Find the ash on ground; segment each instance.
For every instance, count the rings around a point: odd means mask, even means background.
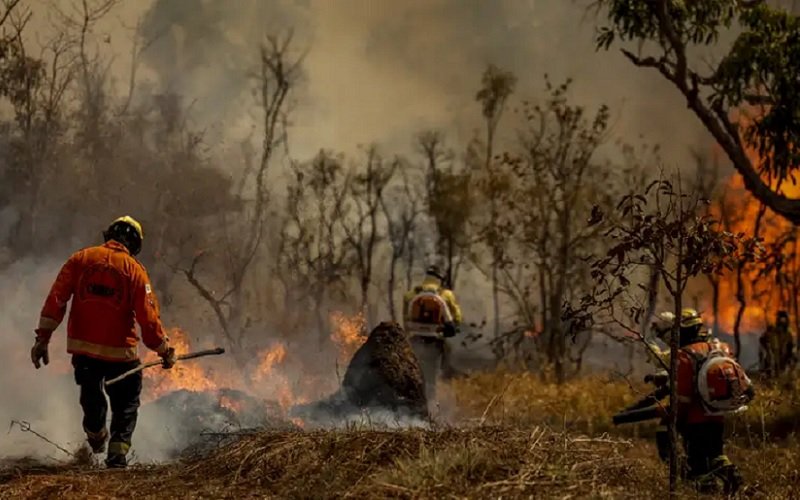
[[[160,450],[158,459],[173,459],[205,452],[231,441],[244,434],[253,432],[259,429],[292,430],[298,427],[281,417],[283,413],[277,403],[258,399],[242,391],[231,389],[220,389],[213,391],[199,391],[179,390],[171,392],[142,407],[140,413],[141,431],[134,438],[134,448],[147,450],[154,448]]]

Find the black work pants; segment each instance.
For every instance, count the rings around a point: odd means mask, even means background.
[[[692,477],[709,473],[714,467],[714,462],[723,456],[724,424],[720,422],[707,422],[695,424],[686,424],[679,430],[683,438],[687,461],[688,475]]]
[[[719,492],[720,486],[725,494],[733,494],[738,490],[742,482],[742,478],[737,469],[723,452],[724,442],[724,424],[720,422],[708,422],[697,424],[687,424],[680,431],[683,439],[687,457],[687,479],[694,480],[696,486],[700,491],[713,492]]]
[[[75,354],[71,360],[75,371],[75,380],[80,388],[80,404],[84,413],[83,424],[84,431],[96,434],[105,428],[107,418],[108,406],[106,399],[107,393],[111,409],[110,440],[109,451],[126,452],[130,446],[137,419],[142,387],[142,372],[130,376],[110,386],[105,387],[105,380],[114,378],[139,365],[139,361],[115,362],[101,360]]]

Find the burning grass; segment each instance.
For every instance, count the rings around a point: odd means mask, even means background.
[[[340,312],[333,312],[329,319],[331,327],[331,341],[335,351],[328,372],[324,366],[314,366],[320,373],[310,372],[301,359],[290,355],[290,348],[284,341],[275,341],[254,349],[253,365],[213,369],[208,360],[199,361],[193,360],[179,363],[169,370],[152,369],[144,372],[145,381],[142,398],[145,403],[152,402],[175,391],[188,391],[200,393],[231,389],[251,393],[256,396],[278,402],[284,411],[295,405],[305,403],[325,396],[336,388],[338,368],[347,364],[353,355],[367,338],[363,331],[365,322],[362,313],[350,316]],[[184,354],[200,348],[191,340],[189,333],[179,328],[170,328],[168,336],[178,355]],[[157,360],[156,353],[148,352],[144,362]],[[303,377],[297,377],[297,373],[303,373]]]

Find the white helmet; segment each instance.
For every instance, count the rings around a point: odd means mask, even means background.
[[[653,323],[652,327],[655,332],[656,337],[662,340],[668,339],[668,334],[670,333],[674,323],[675,315],[669,311],[665,311],[656,315],[656,319]]]

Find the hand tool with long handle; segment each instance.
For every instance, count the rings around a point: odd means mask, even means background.
[[[108,386],[120,381],[131,375],[142,371],[150,367],[162,365],[163,361],[159,360],[150,362],[140,365],[135,368],[128,371],[117,377],[106,381],[104,385]],[[212,355],[220,355],[225,352],[225,348],[217,347],[219,348],[178,355],[176,358],[177,361],[182,361]]]

